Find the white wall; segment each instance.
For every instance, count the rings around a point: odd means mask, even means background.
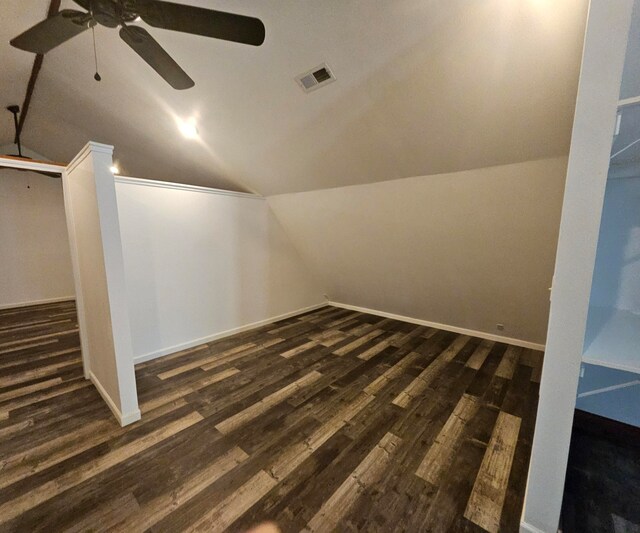
[[[73,277],[66,224],[61,180],[47,177],[31,172],[4,169],[0,170],[0,308],[74,297]]]
[[[372,184],[269,197],[269,203],[307,262],[317,272],[331,300],[444,324],[544,344],[548,316],[549,298],[567,158],[551,159],[455,173],[404,179]],[[498,323],[506,325],[504,331],[495,330]]]
[[[239,328],[324,302],[322,291],[302,262],[263,198],[220,193],[213,190],[123,178],[118,178],[116,186],[128,290],[129,312],[132,328],[134,356],[139,361],[178,350],[183,347],[199,343]]]
[[[118,209],[113,175],[110,170],[113,147],[89,142],[63,172],[65,207],[77,298],[78,317],[85,375],[89,377],[120,423],[125,425],[140,419],[137,397],[123,259],[119,225]]]
[[[599,227],[607,176],[625,50],[633,0],[591,0],[574,121],[558,245],[545,358],[540,387],[540,395],[521,528],[521,532],[556,533],[560,515],[579,374],[580,370]]]

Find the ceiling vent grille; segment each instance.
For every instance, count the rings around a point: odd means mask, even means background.
[[[331,70],[325,63],[320,65],[300,75],[295,78],[300,87],[306,92],[311,92],[336,80],[336,79]]]

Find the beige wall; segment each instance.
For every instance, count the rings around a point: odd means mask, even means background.
[[[47,177],[31,172],[4,169],[0,173],[0,308],[31,304],[74,297],[74,286],[66,224],[61,180]]]
[[[448,174],[410,178],[371,184],[268,197],[270,205],[308,264],[315,269],[330,300],[536,343],[544,343],[548,316],[549,294],[552,279],[567,158],[555,158]],[[498,323],[506,325],[503,332],[495,330]]]

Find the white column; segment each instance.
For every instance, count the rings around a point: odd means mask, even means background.
[[[524,533],[555,533],[558,529],[585,331],[592,277],[618,99],[633,0],[591,0],[572,135],[558,246],[545,358],[540,391],[540,398],[524,508],[520,531]]]
[[[126,288],[114,177],[111,171],[113,147],[90,141],[67,167],[63,173],[63,188],[76,291],[76,298],[85,376],[91,380],[122,426],[140,419],[137,397],[130,328],[126,298]]]

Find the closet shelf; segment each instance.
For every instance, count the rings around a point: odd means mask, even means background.
[[[587,337],[582,362],[640,374],[640,315],[625,311],[591,307],[589,313]]]
[[[620,108],[632,105],[636,105],[640,103],[640,96],[633,96],[635,97],[631,97],[623,99],[618,100],[618,108]]]

